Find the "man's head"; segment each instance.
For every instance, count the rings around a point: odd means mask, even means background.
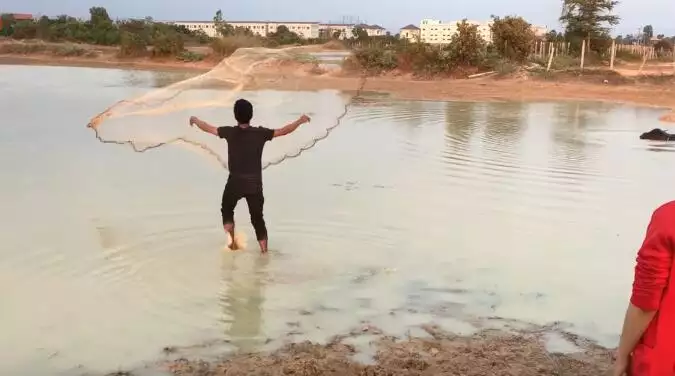
[[[253,114],[253,108],[252,104],[248,101],[244,99],[238,99],[234,104],[234,116],[238,123],[239,124],[249,124],[252,118]]]

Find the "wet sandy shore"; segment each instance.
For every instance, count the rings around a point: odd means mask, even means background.
[[[423,328],[430,336],[422,338],[409,337],[400,339],[384,336],[368,344],[373,350],[372,357],[365,362],[359,355],[359,346],[355,346],[359,336],[378,334],[378,330],[370,327],[367,332],[337,337],[323,345],[309,342],[289,344],[271,353],[243,354],[215,361],[209,361],[181,358],[165,362],[159,367],[174,375],[181,376],[291,375],[314,376],[324,375],[393,376],[451,375],[474,376],[525,376],[546,375],[593,376],[604,375],[611,367],[611,351],[568,333],[542,330],[522,332],[495,330],[486,330],[471,336],[459,336],[446,333],[433,326]],[[547,347],[547,336],[554,333],[573,347],[572,351],[558,352]]]

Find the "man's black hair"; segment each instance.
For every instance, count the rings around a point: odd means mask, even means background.
[[[249,124],[252,118],[253,114],[253,108],[252,104],[248,101],[244,99],[238,99],[234,105],[234,116],[238,123],[239,124]]]

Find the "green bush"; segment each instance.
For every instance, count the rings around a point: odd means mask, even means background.
[[[38,32],[38,24],[32,21],[21,21],[16,23],[13,27],[12,38],[17,39],[36,39]]]
[[[123,31],[120,36],[120,40],[119,55],[123,57],[136,57],[145,56],[147,53],[147,43],[143,36],[141,35],[125,31]]]
[[[398,66],[401,71],[410,71],[419,76],[429,76],[447,73],[453,69],[454,65],[447,48],[444,49],[439,46],[433,46],[415,43],[413,44],[403,44],[398,49],[397,60]]]
[[[535,35],[531,28],[531,24],[520,17],[516,17],[508,16],[504,18],[493,17],[493,23],[491,27],[492,35],[492,43],[500,54],[506,58],[520,62],[526,61],[532,46],[535,40]]]
[[[186,62],[194,62],[201,61],[206,57],[202,54],[193,52],[191,51],[185,50],[181,52],[175,57],[179,60]]]
[[[476,25],[472,25],[464,21],[457,23],[457,31],[452,37],[448,50],[449,50],[452,61],[458,65],[478,67],[483,65],[485,61],[486,50],[486,46],[485,42],[479,34]]]
[[[171,34],[160,34],[153,39],[153,51],[152,49],[153,56],[174,56],[179,54],[184,51],[184,43],[182,38],[178,34],[175,33]]]
[[[365,48],[354,51],[353,58],[355,64],[363,70],[371,74],[378,74],[395,69],[398,66],[396,53],[393,51],[380,48]]]

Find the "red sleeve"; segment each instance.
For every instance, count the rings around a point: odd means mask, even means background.
[[[662,299],[663,292],[669,280],[673,255],[673,223],[675,223],[675,206],[671,206],[658,209],[653,215],[643,243],[638,253],[631,299],[632,304],[646,311],[658,310]]]

